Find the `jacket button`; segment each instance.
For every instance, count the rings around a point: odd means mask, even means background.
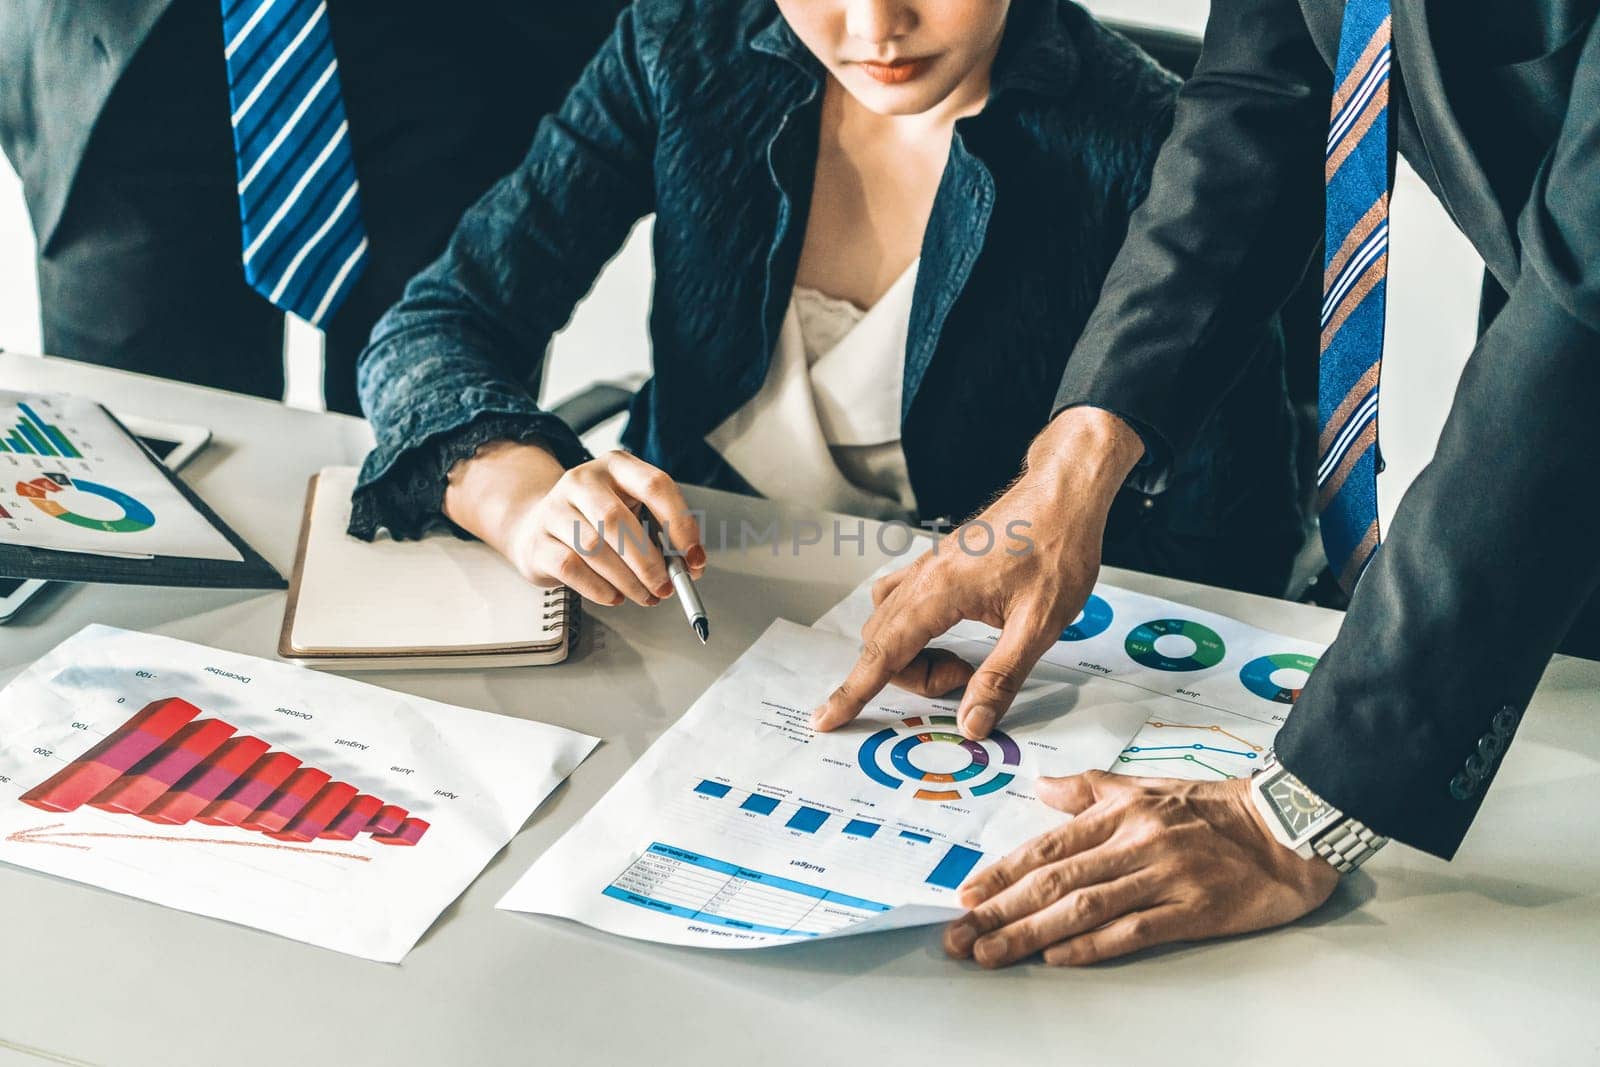
[[[1480,778],[1487,772],[1489,762],[1480,751],[1472,754],[1465,762],[1464,768],[1466,773],[1473,778]]]
[[[1503,743],[1497,734],[1488,734],[1479,739],[1478,746],[1478,752],[1490,763],[1497,759],[1502,751]]]
[[[1449,789],[1451,794],[1455,799],[1464,801],[1470,798],[1476,789],[1476,781],[1465,772],[1460,772],[1449,782]]]
[[[1507,705],[1497,712],[1492,722],[1492,728],[1497,734],[1508,737],[1513,731],[1519,720],[1519,716],[1513,706]]]

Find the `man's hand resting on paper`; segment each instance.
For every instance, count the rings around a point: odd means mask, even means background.
[[[855,668],[812,717],[817,729],[832,730],[853,720],[879,691],[890,682],[924,695],[939,696],[966,685],[957,716],[959,728],[970,739],[984,738],[1003,717],[1036,661],[1080,612],[1098,576],[1105,523],[1113,498],[1144,450],[1138,435],[1118,417],[1099,409],[1079,407],[1059,414],[1031,444],[1024,473],[991,505],[968,523],[984,522],[993,534],[991,550],[977,556],[957,546],[958,531],[910,565],[883,578],[872,588],[875,611],[862,630],[863,649]],[[926,649],[927,644],[963,619],[977,620],[1002,630],[993,650],[977,670],[947,652]],[[1024,551],[1008,536],[1014,529],[1032,544]],[[970,544],[988,544],[988,537],[973,536]]]
[[[443,509],[449,519],[503,554],[526,579],[541,585],[565,584],[594,604],[616,606],[626,599],[650,607],[673,593],[663,553],[646,536],[637,513],[641,505],[663,524],[694,579],[703,575],[707,560],[698,525],[676,483],[659,469],[624,451],[611,451],[568,471],[540,445],[501,441],[484,446],[471,458],[457,463],[450,472]]]
[[[1038,781],[1042,800],[1076,817],[1033,840],[968,880],[959,897],[969,913],[946,928],[944,946],[951,957],[972,958],[985,967],[999,967],[1042,953],[1045,962],[1058,965],[1090,964],[1168,942],[1197,940],[1253,931],[1288,923],[1316,909],[1330,896],[1340,874],[1320,857],[1303,858],[1274,839],[1249,798],[1247,779],[1216,783],[1123,777],[1095,771],[1076,776]]]

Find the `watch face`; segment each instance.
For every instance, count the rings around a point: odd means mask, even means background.
[[[1283,827],[1296,841],[1315,830],[1324,819],[1334,811],[1333,807],[1323,801],[1292,777],[1284,774],[1265,784],[1264,791]]]

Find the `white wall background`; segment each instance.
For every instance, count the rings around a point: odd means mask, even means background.
[[[0,156],[0,349],[28,352],[37,352],[40,344],[37,286],[34,263],[35,247],[31,225],[27,216],[18,179],[6,160]]]
[[[1473,342],[1481,262],[1410,169],[1402,167],[1392,204],[1388,334],[1380,431],[1389,468],[1380,480],[1380,504],[1386,523],[1405,488],[1431,456],[1459,374]],[[556,342],[545,381],[544,397],[560,399],[596,379],[612,378],[648,369],[649,349],[646,327],[651,269],[647,223],[639,227]],[[0,159],[0,348],[36,353],[40,344],[33,240],[16,177]],[[1086,6],[1103,16],[1200,33],[1208,0],[1089,0]],[[319,338],[309,327],[295,326],[290,332],[286,355],[289,373],[288,402],[318,408]],[[612,434],[605,434],[595,443],[609,445]]]

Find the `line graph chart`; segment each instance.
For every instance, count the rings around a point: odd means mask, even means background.
[[[1234,722],[1182,723],[1152,718],[1118,757],[1117,771],[1127,774],[1194,779],[1230,779],[1248,775],[1259,765],[1276,727],[1235,716],[1227,717]]]

